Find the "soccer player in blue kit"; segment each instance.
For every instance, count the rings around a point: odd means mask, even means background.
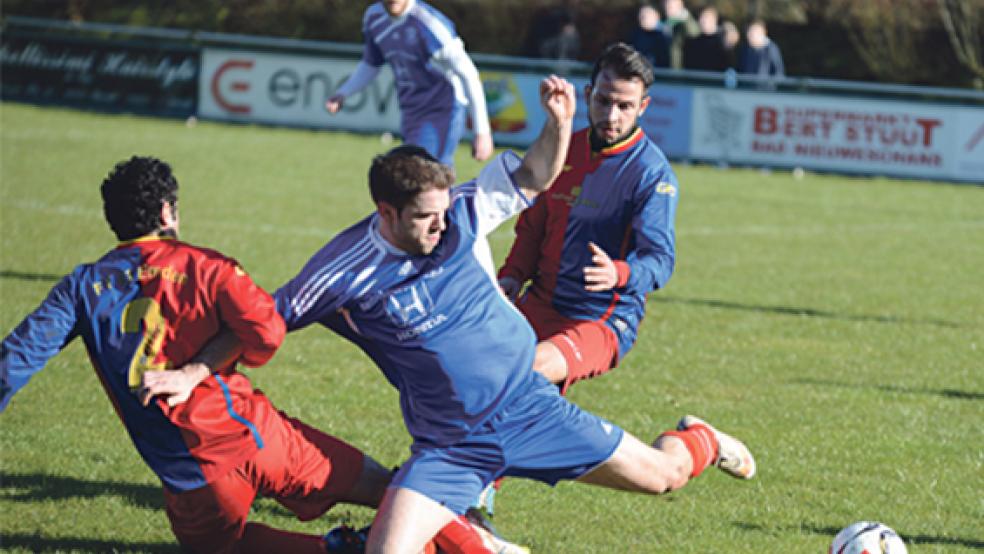
[[[405,143],[418,145],[447,165],[453,165],[454,152],[464,132],[466,105],[470,114],[474,132],[472,155],[481,162],[490,157],[494,148],[482,84],[478,73],[451,21],[438,11],[421,0],[383,0],[370,4],[363,17],[364,52],[356,70],[326,103],[326,110],[335,114],[343,107],[345,98],[360,91],[373,80],[384,63],[389,63],[394,73],[401,114],[400,130]]]
[[[560,174],[569,142],[576,103],[572,84],[553,75],[540,84],[541,103],[549,116],[540,135],[522,159],[508,151],[495,159],[472,181],[453,187],[453,171],[416,146],[404,145],[374,159],[369,175],[370,190],[378,211],[334,237],[274,297],[290,332],[318,322],[353,342],[369,355],[399,392],[402,413],[413,442],[410,457],[394,476],[373,523],[365,550],[370,553],[417,553],[439,529],[464,513],[487,484],[502,476],[526,477],[553,484],[563,479],[658,495],[679,488],[712,464],[730,472],[732,467],[718,464],[720,459],[738,460],[746,472],[754,462],[746,446],[691,415],[648,445],[616,426],[569,403],[547,379],[532,370],[537,339],[530,326],[499,289],[489,266],[488,233],[530,204]]]

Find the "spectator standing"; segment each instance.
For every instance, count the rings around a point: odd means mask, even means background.
[[[661,20],[659,11],[649,4],[642,4],[637,13],[637,25],[633,31],[630,41],[633,47],[649,60],[653,67],[670,67],[670,36],[667,29]]]
[[[681,0],[664,0],[663,4],[666,15],[665,26],[667,34],[670,38],[670,67],[674,69],[680,69],[684,68],[683,57],[684,46],[687,39],[699,35],[700,31],[697,22]]]
[[[785,73],[784,64],[780,49],[768,36],[765,22],[759,19],[753,21],[747,29],[746,34],[747,43],[742,50],[740,55],[738,69],[740,73],[755,75],[761,78],[774,77],[783,77]]]
[[[565,60],[573,60],[577,58],[581,48],[580,36],[576,26],[573,14],[565,9],[560,9],[555,13],[556,30],[552,35],[542,41],[539,46],[539,56],[543,58]]]
[[[721,28],[722,38],[727,59],[728,68],[732,69],[737,68],[738,60],[738,48],[741,38],[741,34],[737,26],[733,22],[725,20],[721,24]]]
[[[717,9],[711,6],[706,6],[701,10],[698,21],[701,34],[687,40],[684,46],[683,63],[685,69],[709,71],[725,71],[729,66],[724,34],[719,24],[719,15]]]

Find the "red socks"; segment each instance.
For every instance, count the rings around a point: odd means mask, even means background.
[[[693,469],[690,477],[695,478],[718,458],[717,441],[709,426],[701,424],[696,424],[683,431],[666,431],[660,436],[673,436],[683,441],[693,460]]]
[[[433,541],[442,551],[448,554],[493,554],[493,551],[489,549],[482,537],[465,516],[459,516],[448,524],[434,537]]]

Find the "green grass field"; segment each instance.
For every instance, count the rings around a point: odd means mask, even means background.
[[[667,289],[652,295],[637,345],[615,372],[573,388],[570,399],[649,440],[687,413],[697,413],[746,440],[757,456],[760,475],[751,483],[737,482],[713,470],[670,496],[655,498],[566,483],[553,489],[531,481],[509,480],[497,499],[497,525],[504,535],[541,553],[689,552],[821,553],[839,529],[861,518],[883,521],[903,535],[912,553],[984,550],[984,188],[964,185],[812,175],[796,181],[788,173],[681,166],[677,270]],[[182,238],[236,256],[260,284],[272,290],[291,277],[321,244],[371,210],[365,181],[370,157],[386,149],[378,137],[204,123],[191,128],[180,122],[0,104],[0,333],[6,335],[75,264],[95,259],[116,244],[102,217],[98,185],[113,164],[138,152],[170,160],[181,182]],[[159,485],[130,444],[77,341],[49,363],[0,416],[0,549],[5,551],[178,552],[164,514]],[[389,466],[400,463],[409,452],[395,393],[361,352],[320,328],[291,334],[271,364],[248,373],[282,410],[352,442]],[[273,525],[321,533],[340,522],[367,523],[372,513],[340,506],[319,521],[302,524],[272,501],[257,502],[254,518]],[[462,146],[458,159],[460,178],[472,178],[479,168]],[[491,237],[500,261],[513,236],[507,224]]]

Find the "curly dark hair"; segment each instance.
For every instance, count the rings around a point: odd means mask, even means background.
[[[162,208],[165,202],[176,208],[178,184],[168,164],[156,158],[135,156],[129,160],[118,163],[102,183],[101,190],[103,201],[104,214],[109,225],[120,241],[131,240],[155,231],[159,228]]]
[[[610,45],[605,49],[596,61],[593,68],[590,82],[593,87],[596,83],[598,74],[604,69],[610,69],[619,79],[626,79],[639,78],[644,85],[644,89],[648,89],[654,81],[654,70],[648,59],[631,46],[625,43],[619,42]]]
[[[424,149],[415,145],[401,145],[384,154],[374,157],[369,173],[369,183],[371,195],[374,202],[386,202],[400,211],[420,193],[434,189],[449,189],[454,182],[454,172],[452,168],[441,163]]]

